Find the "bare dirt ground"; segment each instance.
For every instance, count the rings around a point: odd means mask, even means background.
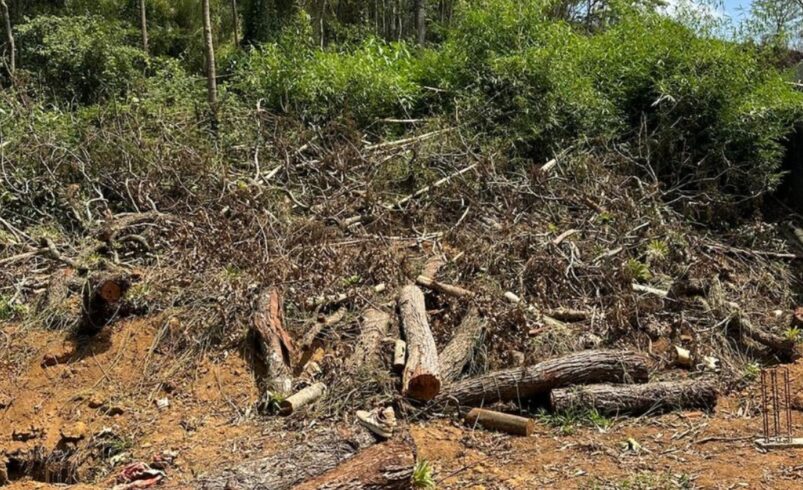
[[[173,459],[166,467],[167,479],[163,488],[190,488],[203,473],[281,450],[287,434],[305,430],[303,414],[283,419],[258,417],[251,410],[258,395],[247,355],[232,350],[206,357],[192,376],[174,378],[182,359],[170,359],[153,347],[158,337],[168,334],[171,326],[160,317],[121,321],[90,343],[76,347],[64,332],[31,331],[17,326],[5,326],[0,341],[14,343],[16,355],[0,364],[0,377],[6,381],[0,386],[0,445],[6,454],[21,454],[42,445],[49,452],[71,437],[83,458],[78,470],[82,484],[73,488],[109,488],[120,468],[127,462]],[[467,428],[451,420],[437,420],[411,425],[419,456],[431,463],[439,489],[598,488],[747,488],[790,489],[803,487],[803,448],[765,453],[752,444],[762,427],[755,381],[745,390],[722,398],[714,414],[685,412],[653,417],[596,421],[596,426],[586,421],[539,421],[534,436],[521,438]],[[792,365],[793,394],[803,390],[803,363]],[[9,488],[56,488],[44,483],[26,479],[13,481]],[[803,414],[794,412],[796,426],[801,429]],[[157,407],[159,399],[168,399],[168,407]],[[14,467],[9,465],[9,477],[14,479]]]

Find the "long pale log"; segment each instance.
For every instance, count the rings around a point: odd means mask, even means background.
[[[378,363],[379,360],[380,346],[382,339],[386,336],[390,322],[390,315],[383,311],[373,308],[368,308],[363,313],[363,325],[353,353],[346,361],[346,365],[348,369],[353,370],[361,366],[372,366]]]
[[[444,383],[448,383],[458,378],[469,361],[472,357],[480,335],[485,325],[485,321],[479,314],[476,307],[471,306],[465,315],[450,341],[439,355],[440,371],[441,376]]]
[[[273,289],[259,294],[252,317],[251,330],[255,338],[267,370],[266,389],[279,394],[285,394],[290,392],[292,387],[291,363],[295,357],[295,353],[292,340],[283,327],[283,308],[281,295],[277,290]]]
[[[306,405],[313,402],[322,396],[326,391],[326,384],[319,382],[305,388],[280,402],[280,415],[289,415]]]
[[[463,298],[469,298],[474,296],[474,293],[461,287],[443,283],[424,275],[419,275],[416,280],[416,283],[420,286],[426,287],[435,291],[451,296]]]
[[[420,400],[431,400],[439,393],[441,386],[441,377],[439,371],[437,348],[428,323],[423,292],[416,286],[410,285],[403,288],[399,297],[399,308],[407,344],[407,359],[403,373],[403,395]]]
[[[280,434],[275,434],[275,440],[280,449],[269,456],[243,462],[235,466],[220,470],[202,477],[194,487],[206,490],[221,490],[233,488],[254,489],[286,490],[306,480],[325,473],[356,454],[362,449],[368,448],[376,443],[376,439],[365,429],[358,426],[334,430],[328,429],[317,432],[313,430]]]
[[[491,372],[483,375],[458,381],[447,386],[436,399],[441,403],[455,402],[462,405],[473,405],[488,404],[500,401],[517,401],[548,393],[550,390],[575,384],[582,384],[606,382],[619,383],[644,383],[648,377],[648,361],[646,357],[637,353],[626,351],[600,350],[589,350],[575,353],[546,361],[527,367],[514,368]]]
[[[349,490],[372,489],[411,489],[411,480],[415,464],[416,454],[415,447],[410,439],[403,440],[394,440],[375,445],[359,453],[339,466],[327,472],[296,486],[293,490]]]
[[[717,390],[712,380],[686,380],[630,385],[599,384],[556,389],[552,391],[550,399],[552,410],[559,412],[578,410],[594,410],[604,415],[617,415],[621,414],[638,415],[646,413],[659,413],[679,409],[713,409],[717,401]]]
[[[466,416],[465,421],[467,425],[474,426],[480,426],[489,429],[516,435],[528,436],[532,434],[535,426],[534,420],[524,417],[478,408],[473,408]]]

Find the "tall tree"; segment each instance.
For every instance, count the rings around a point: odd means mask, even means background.
[[[751,6],[750,15],[747,25],[751,35],[758,37],[767,42],[771,42],[783,45],[796,45],[800,43],[803,26],[803,0],[754,0]]]
[[[215,58],[209,0],[203,0],[203,20],[206,57],[207,73],[208,100],[211,112],[213,129],[217,124],[217,95],[216,72]]]
[[[6,49],[8,52],[8,67],[9,75],[13,78],[16,66],[16,58],[15,45],[11,23],[11,19],[8,6],[5,0],[0,0],[0,9],[1,7],[5,25],[6,45]]]
[[[149,44],[147,22],[146,4],[146,0],[139,0],[140,12],[140,16],[142,39],[143,49],[146,53],[149,52]]]
[[[240,40],[239,35],[239,15],[237,3],[237,0],[231,0],[231,6],[233,22],[233,30],[234,42],[235,46],[239,45]]]
[[[416,38],[417,44],[422,45],[424,44],[426,36],[426,9],[425,0],[415,0],[414,3],[416,30]]]

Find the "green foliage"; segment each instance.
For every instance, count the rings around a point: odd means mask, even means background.
[[[412,482],[413,488],[420,489],[434,489],[437,487],[433,477],[432,469],[428,461],[422,459],[417,461],[413,471]]]
[[[344,51],[316,49],[312,44],[308,20],[303,19],[289,28],[278,42],[264,45],[248,54],[236,71],[233,86],[240,93],[265,101],[266,105],[276,110],[292,113],[309,122],[318,122],[345,117],[352,118],[363,125],[372,122],[374,118],[402,115],[414,105],[422,89],[415,81],[416,60],[404,44],[388,43],[374,39],[368,39],[356,48]]]
[[[594,409],[588,410],[571,410],[563,412],[552,413],[542,409],[536,413],[536,417],[539,421],[556,430],[561,435],[571,435],[575,433],[578,427],[584,426],[593,427],[603,432],[609,429],[613,426],[613,420],[604,416]]]
[[[0,295],[0,321],[4,321],[22,317],[23,316],[28,313],[28,309],[26,305],[12,301],[12,299],[2,295]]]
[[[761,371],[761,367],[757,363],[753,362],[749,362],[744,366],[743,373],[743,378],[748,381],[752,381],[756,379],[759,375]]]
[[[796,327],[792,327],[786,330],[785,330],[784,334],[785,338],[791,341],[796,342],[800,342],[803,340],[803,336],[800,328]]]
[[[66,102],[92,103],[124,94],[135,83],[143,78],[147,63],[147,57],[141,50],[132,46],[130,42],[133,33],[122,24],[104,20],[98,17],[69,17],[39,16],[18,27],[18,38],[20,65],[32,73],[44,93],[53,95]]]
[[[631,258],[626,261],[624,268],[629,279],[643,282],[648,281],[652,278],[652,273],[650,270],[649,265],[636,259]]]

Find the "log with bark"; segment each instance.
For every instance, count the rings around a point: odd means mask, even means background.
[[[571,385],[606,382],[617,383],[644,383],[648,377],[648,359],[640,354],[627,351],[599,350],[589,350],[575,353],[549,360],[530,366],[495,371],[479,376],[458,381],[447,386],[436,399],[440,404],[456,403],[460,405],[473,405],[488,404],[500,401],[518,401],[545,394],[554,389]]]
[[[453,381],[459,377],[466,365],[472,357],[481,333],[485,325],[485,320],[480,316],[476,307],[472,306],[468,310],[454,334],[449,342],[439,355],[439,368],[443,383],[448,383]]]
[[[551,392],[550,402],[552,410],[559,412],[579,410],[595,410],[603,415],[640,415],[646,413],[659,413],[679,409],[701,409],[710,410],[715,407],[718,395],[715,383],[710,379],[673,381],[629,385],[597,384],[556,389]]]
[[[381,443],[364,450],[335,468],[294,487],[295,490],[349,490],[372,489],[406,489],[411,488],[411,481],[416,459],[415,445],[408,437],[397,440],[393,440]]]
[[[440,282],[430,277],[423,275],[419,275],[416,280],[416,283],[420,286],[425,287],[446,295],[462,298],[470,298],[474,296],[473,292],[460,287]]]
[[[431,400],[439,393],[441,386],[437,348],[428,323],[423,292],[416,286],[408,285],[402,289],[399,298],[399,309],[407,345],[407,359],[403,373],[403,395],[419,400]]]
[[[363,312],[362,321],[362,329],[356,343],[355,349],[351,355],[346,361],[346,368],[352,371],[362,366],[375,366],[380,361],[380,349],[382,339],[386,336],[390,322],[390,315],[383,311],[373,308],[368,308]]]
[[[466,424],[473,427],[480,426],[487,429],[500,431],[515,435],[530,436],[534,430],[535,424],[532,419],[505,413],[478,408],[474,408],[466,415],[465,420]]]
[[[257,299],[251,321],[251,331],[266,368],[265,388],[273,394],[288,394],[292,388],[292,378],[291,369],[292,361],[295,357],[295,352],[292,340],[283,327],[283,307],[281,295],[275,288],[260,293]]]
[[[115,273],[101,272],[89,275],[83,287],[82,300],[82,318],[79,324],[78,333],[84,335],[93,335],[99,333],[120,311],[124,296],[131,285],[131,277],[123,273]]]
[[[290,415],[302,407],[313,402],[322,396],[326,391],[326,386],[324,383],[318,382],[307,387],[281,401],[279,413],[286,416]]]
[[[202,477],[194,487],[206,490],[221,490],[233,488],[251,489],[258,488],[277,490],[286,490],[304,481],[322,474],[336,467],[359,452],[376,444],[376,438],[363,427],[356,425],[349,427],[340,427],[336,429],[311,429],[300,432],[275,434],[275,442],[281,445],[281,449],[266,457],[243,462],[233,467],[215,471]]]

